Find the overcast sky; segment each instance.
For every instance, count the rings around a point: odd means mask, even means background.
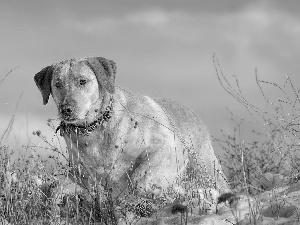
[[[223,72],[229,77],[236,75],[245,94],[250,100],[257,101],[258,89],[255,83],[254,69],[258,68],[259,76],[265,80],[282,82],[288,72],[297,87],[300,81],[300,44],[300,4],[299,0],[289,1],[274,0],[263,1],[197,0],[193,1],[171,0],[155,0],[103,1],[57,0],[45,1],[37,0],[17,1],[1,1],[0,16],[0,80],[13,68],[20,66],[0,84],[0,135],[4,132],[17,103],[20,94],[24,92],[18,108],[12,136],[18,138],[20,144],[26,144],[33,130],[41,129],[50,139],[54,136],[46,125],[47,118],[56,118],[56,107],[52,99],[47,106],[42,106],[42,98],[33,80],[34,74],[52,63],[75,57],[88,56],[100,56],[115,60],[118,70],[116,81],[117,85],[134,92],[156,97],[165,97],[177,100],[193,109],[208,127],[213,135],[219,135],[220,129],[230,130],[232,126],[229,120],[230,116],[226,111],[226,106],[238,111],[238,104],[222,88],[217,78],[212,58],[214,52],[220,61]],[[31,139],[35,144],[40,142],[36,139]]]

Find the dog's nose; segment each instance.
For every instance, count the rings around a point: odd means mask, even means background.
[[[70,116],[73,111],[71,106],[66,104],[62,104],[61,106],[60,104],[60,110],[61,114],[65,115],[66,116]]]

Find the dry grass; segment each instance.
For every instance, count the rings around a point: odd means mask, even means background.
[[[223,133],[223,137],[214,141],[223,148],[226,153],[221,163],[233,190],[238,193],[245,192],[249,195],[249,205],[251,205],[250,198],[263,191],[260,186],[260,178],[265,172],[279,173],[287,177],[290,182],[298,180],[299,168],[299,154],[297,150],[299,146],[299,92],[288,76],[285,83],[281,86],[277,84],[260,80],[256,72],[256,82],[268,106],[266,112],[248,101],[241,90],[237,78],[232,85],[228,78],[222,72],[218,61],[214,55],[214,62],[218,78],[223,88],[248,111],[251,119],[236,117],[234,113],[230,112],[233,120],[236,124],[232,134]],[[69,171],[74,169],[60,163],[54,157],[55,165],[53,169],[46,168],[44,162],[41,158],[32,156],[23,161],[10,162],[10,146],[4,144],[11,131],[14,121],[15,112],[1,137],[0,143],[0,218],[11,224],[100,224],[116,224],[116,218],[121,215],[126,215],[128,211],[137,212],[143,212],[145,217],[160,209],[153,204],[162,205],[166,204],[162,198],[159,202],[141,202],[135,205],[126,205],[125,201],[130,195],[120,198],[112,199],[110,193],[111,187],[109,181],[102,188],[96,185],[83,189],[79,189],[70,194],[66,194],[67,190],[61,189],[69,186],[65,181]],[[258,136],[257,140],[245,140],[241,131],[241,127],[247,127],[250,123],[259,129],[252,131]],[[272,86],[282,94],[282,98],[275,100],[270,100],[265,93],[262,85]],[[171,209],[182,214],[180,224],[187,224],[188,214],[191,210],[190,205],[184,208],[178,205]],[[53,152],[62,153],[61,149],[48,140],[40,131],[32,133],[41,138]],[[203,199],[199,197],[197,212],[192,214],[205,214],[209,205],[204,204]],[[251,208],[251,224],[259,224],[259,209]],[[50,119],[47,124],[54,130],[55,128]],[[8,72],[1,81],[2,82],[12,72]],[[184,196],[187,201],[192,196]],[[24,148],[32,148],[35,146],[24,146]],[[141,218],[135,218],[136,223]],[[78,180],[82,179],[76,174]]]
[[[266,110],[264,110],[254,104],[246,98],[240,87],[238,79],[234,76],[230,78],[223,73],[218,60],[214,54],[213,59],[217,75],[220,82],[225,91],[233,97],[246,111],[248,115],[243,117],[239,117],[228,109],[232,120],[235,125],[231,134],[226,133],[222,130],[223,138],[215,138],[215,143],[221,146],[225,153],[224,157],[220,161],[233,191],[237,193],[243,192],[253,197],[264,191],[260,183],[261,176],[266,173],[276,174],[280,174],[284,176],[287,185],[299,181],[299,174],[300,152],[298,151],[300,143],[300,126],[300,102],[299,95],[300,89],[292,81],[289,75],[285,75],[285,82],[281,84],[276,83],[259,79],[258,73],[255,69],[255,78],[257,86],[261,93],[261,97],[264,101]],[[255,213],[251,224],[259,224]],[[245,137],[246,131],[252,132],[251,138]],[[243,130],[244,134],[240,131]]]

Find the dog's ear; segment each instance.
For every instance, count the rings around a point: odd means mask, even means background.
[[[53,68],[52,66],[47,66],[39,72],[34,76],[34,80],[42,95],[43,99],[43,103],[45,106],[48,102],[51,91],[51,82],[52,78]]]
[[[100,85],[104,87],[110,94],[114,93],[115,89],[114,85],[115,83],[116,70],[117,70],[115,62],[102,57],[91,57],[86,59],[88,64],[95,74]]]

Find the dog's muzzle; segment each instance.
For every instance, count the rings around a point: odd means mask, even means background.
[[[69,104],[60,104],[59,107],[59,112],[63,119],[67,121],[69,120],[73,120],[75,119],[74,117],[75,107]]]

